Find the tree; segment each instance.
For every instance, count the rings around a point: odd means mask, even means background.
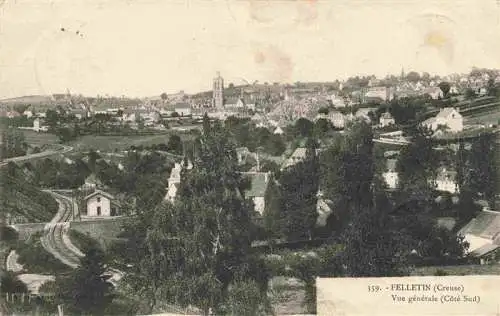
[[[175,154],[180,155],[183,153],[183,146],[182,141],[179,135],[175,134],[172,134],[169,139],[168,143],[167,144],[168,150]]]
[[[319,185],[318,173],[319,164],[316,152],[317,145],[315,140],[309,138],[306,145],[306,155],[305,160],[284,171],[280,178],[283,200],[283,211],[286,224],[283,233],[289,240],[294,240],[311,239],[318,215],[316,210],[317,196]]]
[[[68,277],[64,277],[56,279],[56,284],[57,290],[56,297],[62,303],[74,314],[81,314],[102,315],[105,309],[111,302],[113,298],[112,285],[108,281],[109,277],[104,275],[106,271],[104,264],[104,254],[100,249],[92,248],[86,252],[85,256],[81,260],[81,265]]]
[[[167,100],[168,98],[167,92],[166,94],[165,92],[160,95],[160,96],[163,101]]]
[[[143,208],[138,217],[138,236],[130,237],[136,243],[129,246],[137,251],[133,256],[136,268],[128,282],[138,292],[142,290],[142,295],[150,300],[150,313],[159,298],[165,298],[171,303],[183,306],[194,305],[206,316],[211,310],[219,314],[228,301],[228,288],[233,282],[243,280],[253,280],[258,284],[260,293],[266,293],[267,277],[259,259],[251,254],[251,201],[246,199],[243,194],[246,184],[238,171],[235,148],[228,133],[218,122],[212,126],[206,123],[204,133],[193,144],[192,162],[193,168],[181,170],[181,182],[174,205],[164,202],[157,206],[149,205]]]
[[[465,98],[470,100],[471,99],[472,99],[476,97],[476,94],[474,90],[470,88],[467,88],[465,91]]]
[[[407,74],[406,79],[412,82],[418,82],[420,79],[420,74],[418,72],[412,71]]]
[[[332,124],[329,120],[322,118],[321,118],[317,120],[314,126],[314,135],[315,133],[316,137],[321,138],[325,136],[329,131],[333,129],[333,125]]]
[[[312,137],[314,128],[314,124],[310,121],[305,118],[299,118],[295,124],[295,128],[296,132],[297,135],[303,137]]]
[[[450,83],[446,82],[443,81],[438,84],[438,86],[441,90],[443,93],[444,97],[447,97],[450,90]]]
[[[438,159],[433,147],[432,139],[429,135],[433,132],[423,127],[417,127],[413,135],[412,143],[405,147],[402,151],[396,167],[398,172],[400,186],[403,191],[413,195],[417,194],[422,196],[429,197],[430,192],[434,186],[429,182],[435,180]]]
[[[283,209],[283,201],[281,197],[281,191],[278,185],[274,179],[272,179],[269,184],[266,190],[265,195],[265,207],[263,216],[264,218],[264,225],[268,236],[272,238],[281,238],[284,230],[284,226],[286,222],[286,218],[283,217],[284,214]]]
[[[171,113],[171,117],[179,117],[179,113],[178,113],[174,111],[174,112]]]

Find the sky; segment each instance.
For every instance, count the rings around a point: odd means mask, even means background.
[[[282,1],[260,0],[50,0],[0,0],[0,99],[19,96],[70,92],[88,95],[106,95],[138,97],[151,96],[180,91],[193,92],[210,90],[215,73],[219,70],[226,83],[266,82],[331,81],[357,75],[375,75],[400,74],[401,69],[443,75],[458,72],[468,72],[474,66],[500,69],[500,0],[443,0],[392,0],[290,0]]]

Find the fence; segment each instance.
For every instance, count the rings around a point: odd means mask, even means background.
[[[26,293],[1,293],[2,298],[4,298],[7,303],[14,303],[29,304],[33,301],[48,300],[52,301],[56,295],[47,293],[40,294]]]

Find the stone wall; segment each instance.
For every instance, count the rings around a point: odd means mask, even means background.
[[[83,234],[87,235],[96,240],[102,245],[105,250],[108,247],[112,241],[116,239],[121,231],[122,225],[126,217],[117,217],[112,219],[102,219],[79,221],[74,221],[70,223],[70,228]]]

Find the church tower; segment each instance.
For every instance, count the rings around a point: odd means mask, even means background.
[[[224,84],[223,78],[220,76],[220,72],[217,72],[217,77],[213,79],[213,106],[219,109],[223,108],[224,102],[223,96]]]

